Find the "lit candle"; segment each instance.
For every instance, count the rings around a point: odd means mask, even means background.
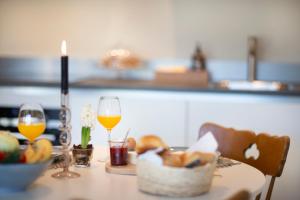
[[[64,94],[68,94],[68,87],[69,89],[68,82],[68,60],[67,51],[66,42],[67,41],[63,40],[61,46],[61,55],[62,53],[61,60],[61,93]]]

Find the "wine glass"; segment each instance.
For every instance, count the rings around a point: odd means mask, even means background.
[[[45,116],[44,111],[41,105],[40,104],[32,103],[26,103],[21,105],[19,112],[18,119],[18,129],[20,133],[28,139],[30,144],[32,144],[37,137],[38,137],[45,131],[46,127]]]
[[[97,114],[98,114],[97,118],[100,124],[106,128],[108,135],[108,142],[110,141],[110,137],[112,129],[118,124],[121,119],[121,111],[119,99],[118,97],[101,96],[99,101],[98,110]]]
[[[112,129],[118,124],[121,119],[121,111],[119,99],[118,97],[114,97],[102,96],[104,97],[100,97],[99,102],[97,114],[97,118],[100,124],[106,128],[108,136],[108,145],[110,141]],[[101,162],[105,162],[108,158],[108,152],[106,156],[107,157],[101,158],[98,160]],[[108,146],[107,151],[109,150],[109,144]]]

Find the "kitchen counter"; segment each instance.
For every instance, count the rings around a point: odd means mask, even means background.
[[[234,90],[219,88],[216,85],[212,84],[200,86],[198,85],[178,83],[173,83],[151,80],[146,80],[112,79],[103,79],[96,77],[98,78],[92,78],[75,81],[70,83],[70,87],[78,88],[95,89],[97,88],[102,89],[122,89],[143,90],[166,91],[194,92],[224,93],[243,94],[251,94],[272,95],[295,96],[300,96],[300,88],[295,86],[291,89],[284,90],[280,91],[260,91],[238,90]],[[60,87],[60,82],[56,80],[8,80],[0,79],[0,86],[28,86],[51,87]]]

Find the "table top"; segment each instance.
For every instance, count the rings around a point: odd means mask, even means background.
[[[37,180],[28,190],[24,192],[0,196],[0,199],[11,200],[39,200],[37,199],[50,200],[56,199],[63,200],[84,200],[105,199],[118,200],[116,199],[141,200],[174,199],[169,197],[154,196],[140,192],[137,187],[136,176],[110,174],[105,172],[105,163],[97,161],[103,152],[102,149],[97,148],[94,152],[94,158],[90,168],[79,168],[71,167],[70,169],[81,174],[81,177],[75,179],[63,180],[58,180],[51,177],[51,174],[62,169],[59,169],[46,171],[44,175]],[[210,200],[217,199],[225,199],[240,190],[245,189],[251,192],[252,196],[255,196],[261,192],[265,184],[265,176],[258,170],[246,164],[242,163],[241,164],[223,168],[217,168],[210,191],[200,196],[186,199]]]

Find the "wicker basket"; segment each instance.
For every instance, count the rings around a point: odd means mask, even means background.
[[[138,187],[141,191],[152,194],[176,197],[185,197],[196,196],[209,191],[212,183],[213,176],[216,166],[216,159],[213,163],[209,163],[203,166],[190,169],[186,168],[179,168],[164,166],[158,166],[148,161],[142,160],[138,160],[137,165],[137,177]]]

